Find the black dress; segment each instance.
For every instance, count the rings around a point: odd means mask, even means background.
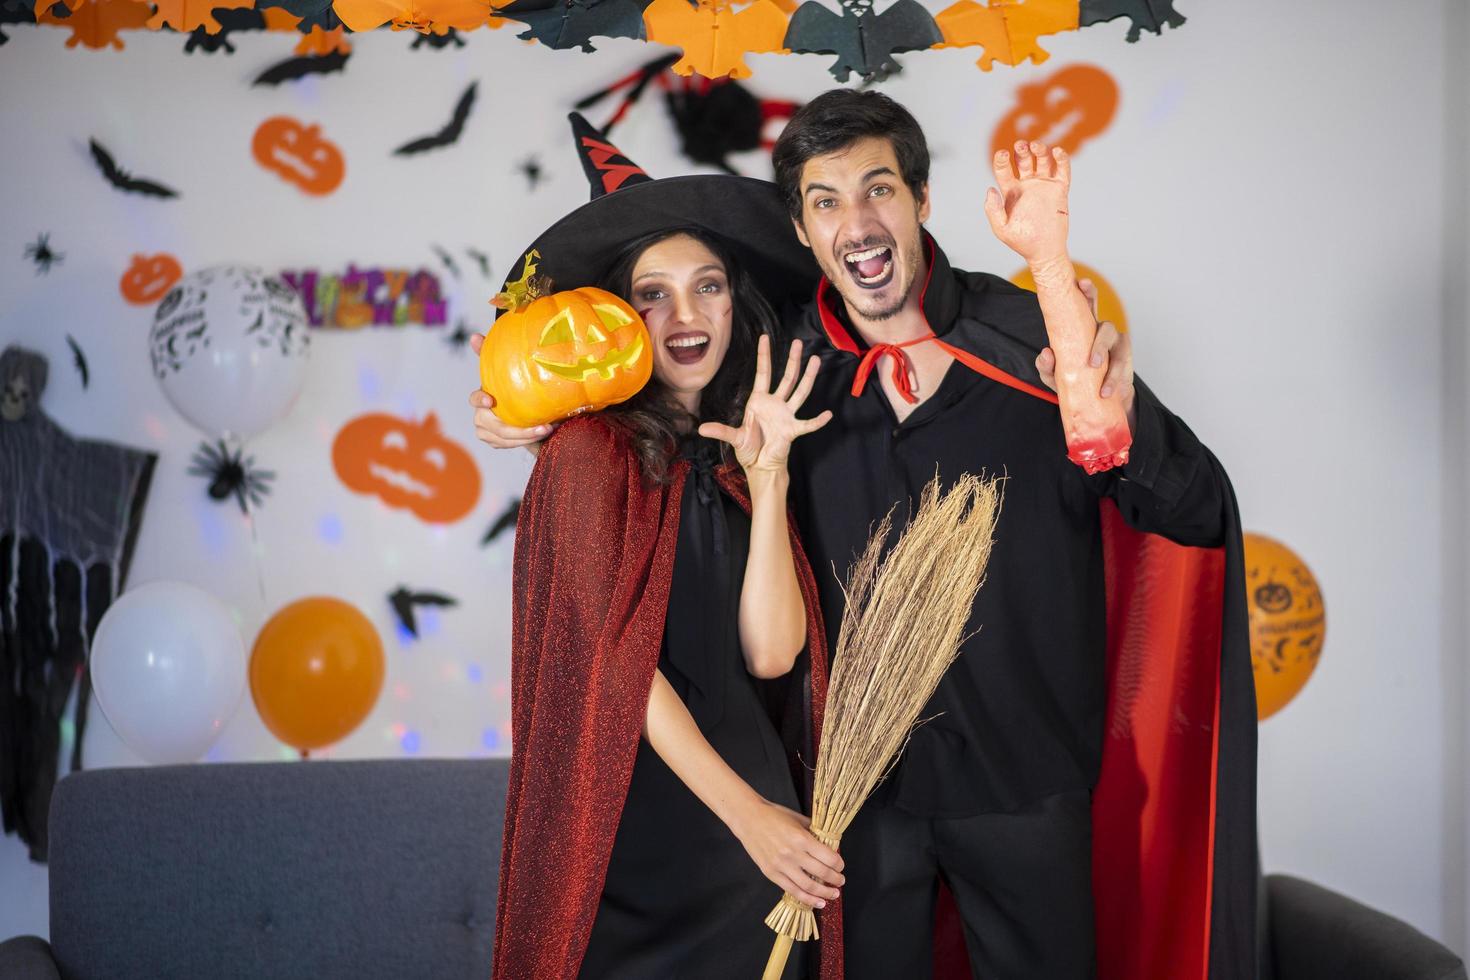
[[[766,879],[729,829],[682,782],[642,739],[612,851],[601,900],[580,975],[587,980],[753,980],[760,977],[775,937],[763,920],[781,897],[781,890]],[[687,441],[682,454],[692,463],[681,501],[680,527],[659,668],[685,703],[710,746],[758,793],[769,800],[798,810],[799,806],[783,742],[775,727],[771,688],[748,673],[739,644],[738,608],[749,544],[750,518],[720,490],[712,475],[719,456],[713,442],[698,438]],[[806,975],[794,954],[783,977],[789,980]]]

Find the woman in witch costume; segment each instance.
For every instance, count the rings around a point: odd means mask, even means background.
[[[555,289],[597,284],[625,298],[644,317],[654,349],[653,381],[620,405],[566,422],[546,441],[526,489],[518,520],[513,590],[512,743],[494,961],[496,978],[752,978],[761,974],[773,937],[762,921],[784,890],[823,910],[820,966],[793,960],[784,976],[840,977],[840,925],[834,901],[843,882],[841,857],[814,837],[799,810],[816,747],[828,673],[814,578],[786,519],[787,455],[793,440],[826,424],[831,414],[801,420],[797,414],[815,379],[815,358],[803,369],[797,343],[773,389],[770,336],[776,321],[752,274],[776,297],[807,289],[816,276],[809,254],[789,234],[772,185],[739,177],[701,176],[652,181],[574,116],[595,199],[554,225],[531,246]]]

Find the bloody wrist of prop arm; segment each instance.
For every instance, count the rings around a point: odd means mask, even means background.
[[[1098,327],[1085,296],[1079,289],[1071,261],[1065,254],[1045,261],[1030,263],[1049,341],[1056,360],[1055,381],[1070,460],[1092,475],[1127,463],[1132,438],[1127,418],[1119,398],[1102,399],[1100,392],[1107,366],[1091,367],[1089,362]]]

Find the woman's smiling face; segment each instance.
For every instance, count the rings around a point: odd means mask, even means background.
[[[730,346],[733,308],[728,277],[723,262],[705,244],[687,234],[677,234],[647,247],[637,259],[632,270],[629,301],[644,319],[652,339],[654,355],[654,375],[658,382],[673,392],[686,407],[698,405],[698,397],[718,371]]]

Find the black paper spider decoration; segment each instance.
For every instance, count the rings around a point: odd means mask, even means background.
[[[25,247],[24,257],[33,261],[36,265],[36,274],[42,274],[48,273],[53,265],[61,264],[64,258],[64,253],[54,251],[49,244],[49,233],[38,233],[37,241]]]
[[[189,475],[208,477],[211,481],[208,490],[209,496],[216,501],[222,501],[233,495],[245,515],[249,513],[247,502],[259,508],[270,491],[270,483],[275,477],[274,472],[255,468],[253,456],[244,458],[241,450],[231,450],[222,439],[214,445],[202,443],[192,458],[193,465],[188,471]]]

